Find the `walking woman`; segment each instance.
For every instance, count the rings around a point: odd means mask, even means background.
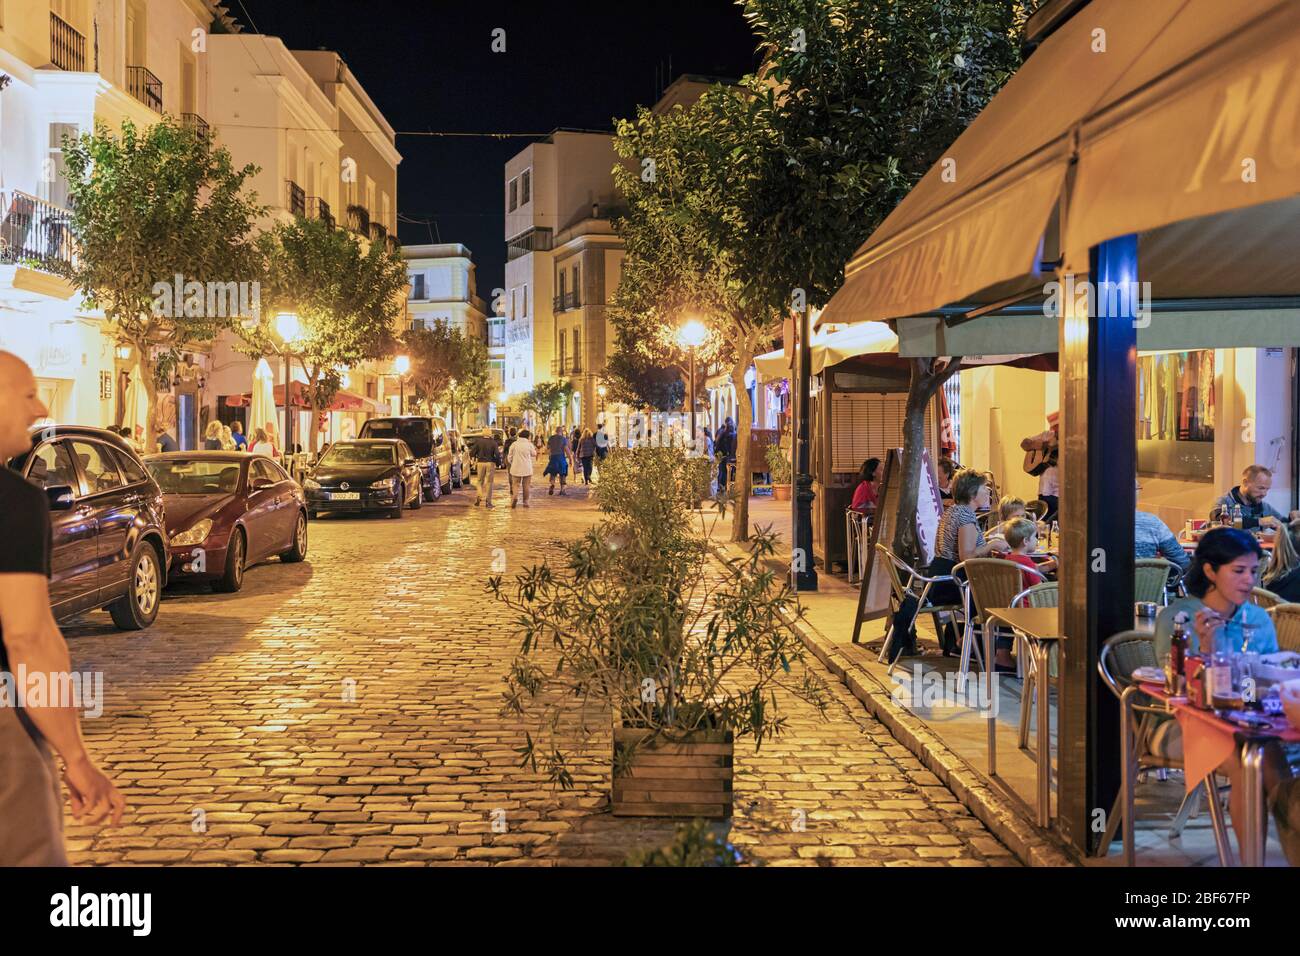
[[[595,455],[596,445],[593,433],[589,429],[583,431],[579,441],[577,454],[581,465],[584,484],[590,484],[591,480],[593,461]]]
[[[560,487],[559,496],[565,496],[565,486],[568,472],[569,442],[565,435],[563,425],[557,425],[548,443],[548,463],[543,473],[543,477],[550,477],[548,495],[555,494],[555,479],[559,477]]]
[[[518,432],[517,439],[510,447],[508,470],[513,483],[512,492],[512,509],[518,506],[518,495],[522,495],[523,507],[530,509],[531,485],[536,459],[536,450],[531,440],[531,433],[526,429],[522,429]]]

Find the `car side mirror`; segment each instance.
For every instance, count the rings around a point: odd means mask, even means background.
[[[45,489],[48,498],[50,510],[61,511],[71,510],[75,503],[75,496],[74,489],[69,485],[60,485],[50,486]]]
[[[274,483],[271,479],[264,477],[257,477],[252,480],[251,485],[251,489],[254,491],[258,491],[271,487]]]

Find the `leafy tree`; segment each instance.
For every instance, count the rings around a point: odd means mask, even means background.
[[[262,322],[241,332],[253,351],[259,354],[279,354],[286,350],[276,331],[275,315],[285,310],[298,314],[302,335],[298,341],[286,344],[305,375],[304,391],[312,412],[309,450],[315,452],[318,435],[314,425],[322,409],[329,407],[341,383],[341,370],[394,352],[394,330],[401,314],[406,277],[404,262],[380,243],[371,243],[367,249],[345,230],[332,228],[323,221],[300,218],[280,224],[258,238],[258,247],[265,263]]]
[[[416,327],[403,334],[403,345],[411,359],[411,378],[416,402],[427,406],[444,405],[450,408],[459,426],[458,410],[478,404],[486,399],[490,383],[486,345],[480,340],[465,336],[462,331],[438,320],[431,328]]]
[[[610,400],[640,409],[652,409],[658,411],[671,411],[681,407],[686,397],[686,386],[680,368],[655,362],[644,355],[632,344],[620,343],[608,360],[605,371],[605,380],[608,384]]]
[[[1020,64],[1018,37],[1031,4],[1017,0],[742,0],[744,11],[766,57],[762,73],[745,80],[746,95],[735,100],[754,116],[749,122],[772,133],[759,150],[737,157],[754,171],[746,193],[748,229],[735,249],[740,273],[754,277],[753,289],[773,308],[788,308],[793,299],[811,308],[823,306],[842,284],[844,264],[984,107]],[[943,383],[961,364],[917,360],[912,370],[899,517],[894,545],[900,554],[915,554],[914,520],[925,407]]]
[[[549,381],[541,383],[523,395],[519,403],[520,411],[532,412],[541,418],[543,431],[550,431],[551,421],[570,400],[574,392],[572,384],[568,382]]]
[[[209,340],[235,320],[239,297],[230,295],[235,283],[257,281],[261,269],[250,238],[255,220],[265,211],[244,187],[258,169],[250,164],[236,170],[227,149],[214,146],[169,116],[143,131],[124,120],[119,136],[99,123],[93,133],[63,142],[72,209],[71,226],[77,245],[77,258],[60,269],[92,307],[102,308],[118,342],[131,346],[139,357],[148,403],[145,448],[156,447],[155,421],[160,375],[173,366],[190,343]],[[183,296],[175,295],[178,276]]]

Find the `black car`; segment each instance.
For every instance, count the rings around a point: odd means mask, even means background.
[[[106,607],[118,628],[132,631],[149,626],[156,617],[170,561],[162,492],[135,452],[117,435],[101,429],[76,426],[45,426],[32,431],[30,451],[8,462],[9,467],[45,490],[50,500],[53,537],[50,589],[51,606],[59,621],[90,610]]]
[[[373,417],[362,424],[358,439],[396,439],[405,442],[416,458],[421,472],[421,485],[424,501],[430,501],[452,490],[452,453],[451,444],[441,419],[425,416]]]
[[[314,517],[333,512],[354,513],[381,510],[399,519],[405,506],[414,510],[421,507],[421,472],[417,460],[405,441],[393,439],[360,439],[333,443],[303,480],[308,510]]]

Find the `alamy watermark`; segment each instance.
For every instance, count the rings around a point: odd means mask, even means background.
[[[190,318],[222,318],[243,317],[260,318],[261,301],[259,281],[228,282],[187,280],[178,272],[171,283],[160,281],[154,284],[151,290],[153,294],[152,312],[155,317]]]
[[[1046,316],[1059,316],[1068,311],[1073,314],[1085,314],[1091,317],[1112,318],[1132,315],[1134,328],[1145,328],[1150,325],[1152,296],[1150,282],[1127,281],[1123,282],[1104,281],[1097,285],[1088,280],[1077,280],[1073,274],[1067,274],[1062,282],[1053,280],[1043,286],[1045,297],[1042,310]]]
[[[996,717],[1001,706],[997,674],[993,675],[991,689],[987,676],[964,676],[955,671],[945,672],[934,670],[926,671],[920,663],[914,663],[911,672],[900,671],[890,675],[895,686],[891,690],[891,700],[902,707],[931,709],[963,708],[973,710],[986,717]]]
[[[40,708],[45,707],[68,707],[80,710],[86,718],[97,718],[103,714],[103,672],[58,672],[28,671],[25,664],[20,663],[16,672],[0,671],[0,707]]]

